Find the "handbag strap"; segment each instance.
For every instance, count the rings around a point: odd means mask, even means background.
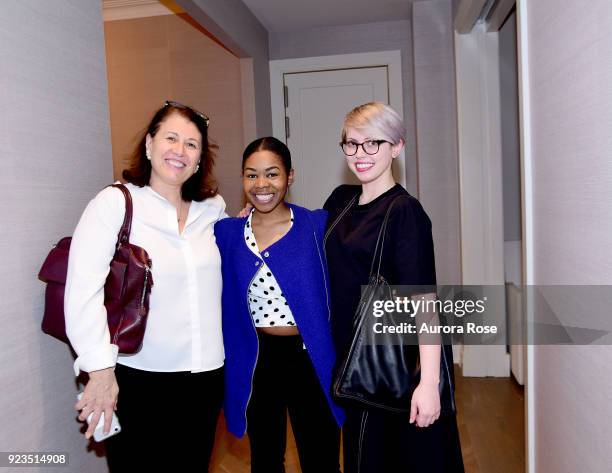
[[[384,241],[386,234],[387,223],[389,219],[392,207],[401,196],[396,196],[389,205],[387,211],[377,238],[374,254],[372,260],[370,274],[370,280],[373,275],[374,267],[379,246],[380,246],[380,254],[378,259],[377,276],[380,276],[380,269],[382,262],[382,257]],[[325,234],[323,239],[324,249],[328,237],[335,227],[353,205],[360,194],[356,194],[348,203],[331,225],[330,225]]]
[[[377,279],[380,275],[380,271],[382,260],[384,241],[386,235],[386,231],[387,225],[390,215],[392,208],[395,203],[401,196],[396,196],[389,205],[387,210],[380,230],[377,239],[376,243],[375,250],[372,260],[370,274],[370,280],[374,274],[374,267],[379,247],[380,245],[380,253],[378,256],[378,264],[376,273]]]
[[[133,211],[133,207],[131,195],[129,191],[125,185],[121,183],[113,184],[110,186],[119,189],[123,193],[125,200],[125,213],[123,222],[118,234],[117,245],[117,249],[123,244],[129,243],[129,239],[131,231],[132,215]]]
[[[344,216],[349,210],[352,206],[358,197],[360,195],[356,193],[347,205],[340,213],[334,221],[329,227],[326,232],[323,239],[323,243],[325,247],[325,245],[328,237],[335,227]]]

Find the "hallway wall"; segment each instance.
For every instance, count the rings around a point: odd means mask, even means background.
[[[521,215],[521,193],[519,119],[518,114],[518,71],[517,48],[516,13],[512,12],[499,32],[499,47],[501,128],[503,196],[504,232],[504,267],[505,281],[520,286],[522,282],[521,232],[522,228]]]
[[[240,60],[216,41],[209,33],[185,15],[165,15],[153,17],[104,22],[105,31],[114,169],[115,178],[119,178],[125,166],[125,159],[132,151],[140,134],[156,110],[167,100],[174,100],[193,106],[210,117],[209,138],[220,147],[216,153],[214,173],[219,185],[219,189],[227,204],[229,213],[234,215],[242,207],[241,158],[244,147]]]
[[[61,470],[75,472],[106,472],[106,461],[88,450],[88,443],[80,432],[74,409],[77,391],[72,370],[72,358],[67,346],[40,332],[44,286],[36,277],[44,256],[61,235],[71,234],[84,207],[94,194],[112,179],[112,168],[102,14],[99,0],[63,0],[59,2],[44,0],[4,0],[0,17],[0,101],[0,146],[3,150],[0,183],[2,194],[0,209],[0,250],[2,257],[0,268],[0,356],[2,363],[0,374],[0,444],[2,451],[28,451],[65,452],[69,454],[69,467]]]
[[[431,218],[435,252],[437,280],[439,284],[460,284],[462,279],[461,270],[461,228],[459,198],[459,159],[457,145],[457,109],[456,96],[452,4],[451,0],[427,0],[413,3],[414,78],[416,129],[418,160],[419,199]]]
[[[586,8],[583,2],[540,0],[524,2],[527,19],[527,47],[530,72],[531,133],[533,212],[533,261],[533,285],[612,285],[612,102],[612,3],[607,0],[592,0]],[[612,346],[534,346],[535,472],[573,473],[578,472],[600,473],[609,472],[612,461],[612,405],[608,399],[612,388]],[[585,327],[590,327],[589,302],[574,298],[565,302],[581,308]]]

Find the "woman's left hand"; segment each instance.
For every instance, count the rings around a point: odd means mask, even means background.
[[[440,399],[438,385],[433,383],[425,384],[421,382],[414,391],[411,401],[410,423],[415,423],[419,427],[427,427],[437,420],[440,415]]]
[[[248,217],[253,207],[253,205],[247,202],[244,208],[240,210],[240,211],[237,215],[238,218],[243,218]]]

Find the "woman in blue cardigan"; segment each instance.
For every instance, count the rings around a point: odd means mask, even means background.
[[[286,442],[286,414],[288,410],[296,442],[303,473],[339,473],[339,427],[343,420],[343,412],[331,401],[330,388],[335,356],[329,323],[330,317],[327,271],[322,242],[328,214],[322,210],[313,211],[284,202],[286,192],[293,179],[290,153],[285,144],[271,136],[254,141],[245,149],[242,162],[244,191],[253,208],[248,217],[223,219],[216,224],[215,232],[222,259],[223,291],[222,297],[226,392],[224,409],[228,430],[240,438],[248,431],[251,448],[251,468],[253,473],[284,473],[284,458]]]

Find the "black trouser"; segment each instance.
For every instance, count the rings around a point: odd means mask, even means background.
[[[379,410],[346,409],[347,418],[343,428],[344,464],[344,473],[463,473],[464,471],[456,419],[454,415],[440,417],[435,423],[426,428],[421,428],[409,423],[409,413],[402,414],[390,413]]]
[[[216,427],[223,396],[223,368],[200,373],[180,372],[149,372],[126,367],[118,364],[115,369],[119,390],[117,414],[122,431],[105,441],[110,472],[165,471],[196,471],[207,472],[214,441]]]
[[[307,352],[300,336],[276,336],[259,333],[259,354],[253,382],[253,389],[247,413],[247,427],[251,448],[251,473],[284,473],[284,461],[287,433],[287,409],[289,414],[303,473],[339,473],[339,441],[340,433]]]

